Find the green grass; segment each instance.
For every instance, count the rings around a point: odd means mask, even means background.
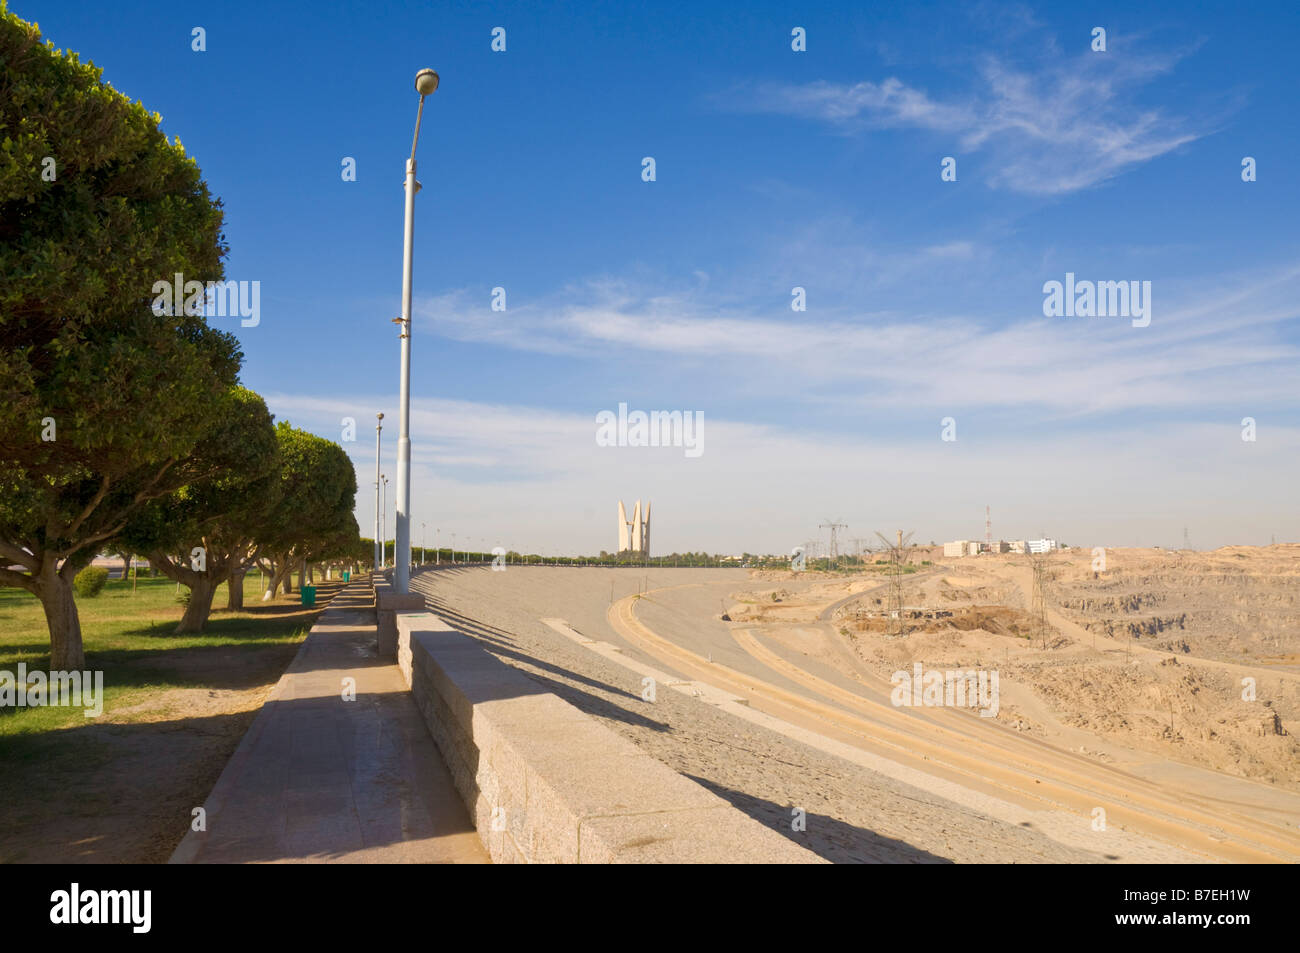
[[[296,595],[262,603],[258,574],[245,577],[245,611],[226,612],[227,587],[220,586],[213,601],[214,611],[202,634],[173,635],[184,608],[176,600],[176,583],[162,578],[141,580],[133,593],[130,581],[111,580],[98,597],[77,600],[86,656],[86,669],[104,671],[104,714],[141,704],[171,688],[243,688],[240,671],[249,657],[264,649],[300,642],[309,630],[319,609],[303,610]],[[16,673],[20,661],[30,670],[49,671],[49,635],[39,601],[24,590],[0,587],[0,670]],[[0,707],[0,740],[90,724],[82,708],[60,707],[15,708]],[[155,717],[160,709],[153,707],[148,717]],[[131,712],[119,717],[130,722]]]

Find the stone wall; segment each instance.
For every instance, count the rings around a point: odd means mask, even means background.
[[[515,668],[500,661],[475,640],[449,629],[438,617],[425,611],[396,613],[396,654],[401,670],[494,862],[584,863],[818,863],[821,859],[640,750]]]

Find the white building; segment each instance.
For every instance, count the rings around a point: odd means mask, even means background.
[[[1028,540],[1026,543],[1029,553],[1036,554],[1040,554],[1060,549],[1058,541],[1053,539],[1043,538],[1044,539]]]

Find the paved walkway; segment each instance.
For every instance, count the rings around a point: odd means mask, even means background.
[[[485,863],[489,861],[444,763],[397,668],[377,658],[373,606],[368,582],[362,581],[344,588],[322,615],[254,721],[205,803],[207,832],[189,832],[170,860],[174,863],[333,862]],[[346,678],[355,679],[355,701],[343,700]]]

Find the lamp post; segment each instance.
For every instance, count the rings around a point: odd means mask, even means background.
[[[377,412],[376,443],[375,513],[374,530],[375,534],[374,559],[375,571],[378,572],[382,567],[383,558],[381,548],[381,510],[380,487],[381,441],[382,421],[385,414]]]
[[[382,500],[381,507],[382,511],[381,528],[381,565],[386,565],[386,488],[389,482],[386,475],[381,475],[382,485]]]
[[[439,75],[431,69],[422,69],[415,76],[415,88],[420,97],[410,157],[406,164],[405,193],[405,213],[401,331],[400,427],[398,453],[397,490],[395,525],[395,568],[394,587],[398,593],[409,593],[410,545],[410,442],[409,427],[410,405],[410,365],[413,234],[414,224],[414,198],[420,187],[416,179],[416,153],[424,100],[439,87]]]

